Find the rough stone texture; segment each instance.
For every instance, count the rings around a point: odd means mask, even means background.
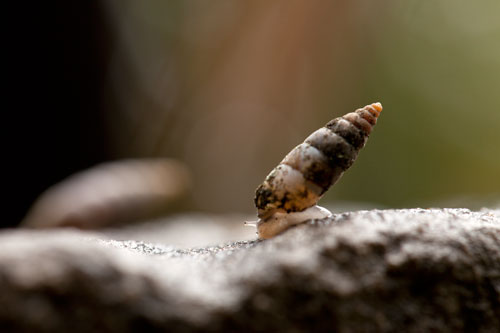
[[[363,211],[336,215],[330,219],[309,222],[296,227],[273,239],[264,241],[247,241],[199,249],[180,249],[134,241],[115,241],[98,234],[62,230],[44,231],[13,230],[0,233],[0,331],[88,332],[95,331],[125,332],[130,331],[316,331],[358,332],[369,331],[413,332],[442,331],[498,332],[500,328],[500,211],[471,212],[465,209],[413,209],[408,210]]]

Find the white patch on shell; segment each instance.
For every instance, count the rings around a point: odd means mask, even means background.
[[[282,190],[283,194],[289,191],[294,191],[298,187],[303,186],[305,181],[303,175],[299,171],[292,168],[290,165],[280,164],[273,173],[274,177],[270,183],[271,187],[278,193]]]
[[[332,145],[339,143],[346,142],[345,139],[332,131],[325,127],[322,127],[314,132],[305,139],[306,144],[307,143],[311,143],[326,142]]]
[[[321,151],[307,143],[302,143],[296,147],[285,157],[281,163],[291,166],[295,169],[300,171],[303,174],[309,170],[313,164],[321,163],[326,164],[328,163],[327,159]]]
[[[258,234],[260,239],[266,239],[271,238],[284,231],[292,226],[314,219],[321,219],[332,216],[331,212],[325,208],[317,205],[315,205],[300,212],[285,213],[281,212],[275,212],[272,216],[265,220],[259,220],[257,223]]]
[[[349,130],[349,127],[353,125],[348,121],[346,119],[340,118],[338,121],[338,127],[339,129],[344,131]]]

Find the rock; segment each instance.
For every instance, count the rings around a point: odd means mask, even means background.
[[[97,229],[112,225],[132,223],[149,219],[164,214],[175,209],[180,203],[191,187],[191,177],[188,168],[181,162],[174,159],[164,158],[141,158],[139,159],[126,159],[103,163],[93,167],[74,174],[46,190],[34,203],[21,223],[24,227],[37,228],[72,227],[84,229]]]
[[[141,223],[124,225],[117,227],[109,227],[98,231],[104,235],[115,240],[128,240],[132,239],[149,243],[159,243],[181,248],[203,247],[209,244],[218,244],[230,242],[236,240],[254,240],[256,237],[256,227],[242,227],[244,222],[255,219],[256,215],[232,214],[212,214],[196,212],[174,214],[156,219],[151,219]]]
[[[246,241],[203,248],[181,249],[135,241],[115,241],[100,234],[62,230],[11,230],[0,233],[0,326],[2,331],[82,332],[173,331],[327,331],[350,332],[368,331],[407,332],[439,331],[444,332],[470,331],[479,332],[498,332],[500,328],[500,211],[471,212],[465,209],[410,209],[406,210],[376,210],[339,214],[329,219],[312,221],[294,228],[273,239],[262,241]]]

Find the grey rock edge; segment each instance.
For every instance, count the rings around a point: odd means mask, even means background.
[[[369,331],[419,332],[426,331],[455,332],[459,331],[498,332],[500,328],[500,211],[472,212],[466,209],[409,209],[405,210],[376,210],[339,214],[329,219],[312,221],[294,228],[271,240],[239,242],[206,248],[185,250],[133,241],[115,241],[84,232],[56,230],[46,231],[14,230],[0,233],[0,327],[5,331],[87,332],[96,331],[124,332],[135,331],[324,331],[352,332]]]

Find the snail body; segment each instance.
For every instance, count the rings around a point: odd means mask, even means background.
[[[380,103],[374,103],[332,120],[306,138],[304,142],[298,145],[287,154],[277,167],[273,169],[256,191],[255,202],[259,219],[255,224],[260,238],[264,239],[273,237],[291,226],[310,220],[328,217],[331,213],[326,209],[315,205],[322,196],[342,175],[352,164],[356,159],[360,149],[364,146],[383,107]]]

